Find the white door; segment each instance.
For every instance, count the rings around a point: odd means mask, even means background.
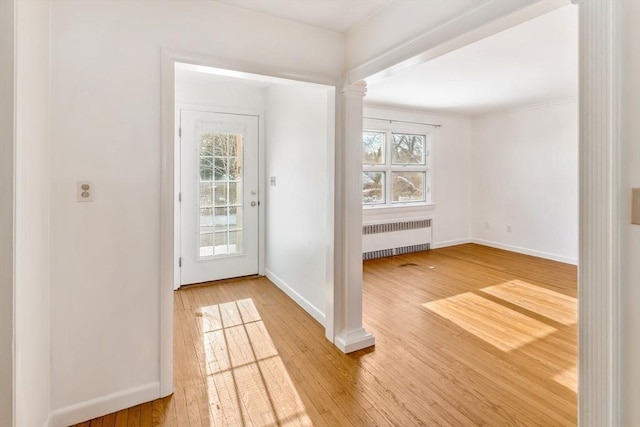
[[[259,232],[258,186],[259,182],[258,159],[258,116],[181,110],[180,124],[181,134],[181,284],[192,284],[234,277],[258,274]]]

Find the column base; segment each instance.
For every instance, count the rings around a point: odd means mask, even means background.
[[[362,328],[357,330],[345,331],[335,337],[335,344],[342,352],[346,354],[370,347],[375,345],[375,337]]]

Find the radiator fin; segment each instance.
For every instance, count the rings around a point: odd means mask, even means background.
[[[381,250],[368,252],[363,253],[363,260],[366,260],[378,258],[393,256],[393,249],[383,249],[385,250]]]
[[[431,227],[431,219],[421,219],[419,220],[415,220],[400,222],[376,224],[363,225],[362,235],[366,235],[377,234],[401,231],[417,229],[422,229]]]
[[[363,253],[363,260],[367,260],[398,255],[416,252],[430,250],[430,242],[425,244],[413,245],[396,248],[380,250],[368,252]]]

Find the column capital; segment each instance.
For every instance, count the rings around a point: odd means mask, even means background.
[[[350,84],[343,86],[342,91],[343,95],[359,95],[363,97],[366,95],[367,85],[365,81],[361,80],[360,81]]]

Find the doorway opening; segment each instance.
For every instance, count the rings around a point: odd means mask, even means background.
[[[447,53],[409,67],[401,64],[363,79],[368,83],[363,118],[363,223],[366,229],[383,224],[379,247],[372,243],[372,235],[363,236],[363,241],[376,252],[421,249],[413,239],[418,232],[430,234],[424,238],[436,251],[419,256],[408,255],[397,262],[403,275],[420,274],[433,278],[435,290],[420,288],[423,313],[431,319],[444,320],[482,347],[488,344],[514,362],[518,354],[538,359],[546,371],[536,374],[566,398],[566,406],[559,408],[575,421],[577,413],[577,342],[578,182],[578,17],[576,5],[567,5],[516,23],[506,30]],[[462,289],[459,281],[445,279],[453,262],[463,271],[466,260],[477,266],[482,258],[488,267],[512,256],[500,249],[551,260],[532,259],[514,254],[514,262],[540,263],[540,270],[502,275],[509,270],[471,273],[465,283],[472,286]],[[496,329],[511,330],[514,323],[500,321],[487,328],[493,320],[479,317],[480,312],[499,312],[525,320],[541,320],[519,344],[495,336]],[[412,146],[412,156],[403,161],[393,160],[407,135],[422,143]],[[387,260],[365,264],[365,302],[367,280],[374,284],[381,264],[398,267]],[[406,220],[428,221],[429,227],[404,234],[402,227],[414,226]],[[534,348],[557,352],[547,361],[528,353]],[[417,171],[420,164],[427,169],[408,183],[406,171]],[[545,312],[542,299],[557,308],[557,312]],[[411,133],[402,128],[409,125],[426,127]],[[407,191],[415,202],[399,199]],[[423,143],[432,132],[431,147]],[[567,345],[560,351],[559,338]],[[424,159],[428,151],[431,165]],[[364,305],[365,324],[368,310]]]
[[[184,285],[252,275],[265,276],[319,322],[328,331],[332,331],[333,289],[333,224],[335,125],[335,82],[316,76],[299,76],[300,80],[280,77],[278,71],[262,66],[247,64],[230,64],[206,58],[166,51],[163,55],[163,216],[161,238],[162,265],[161,316],[161,387],[164,395],[173,391],[173,291]]]

